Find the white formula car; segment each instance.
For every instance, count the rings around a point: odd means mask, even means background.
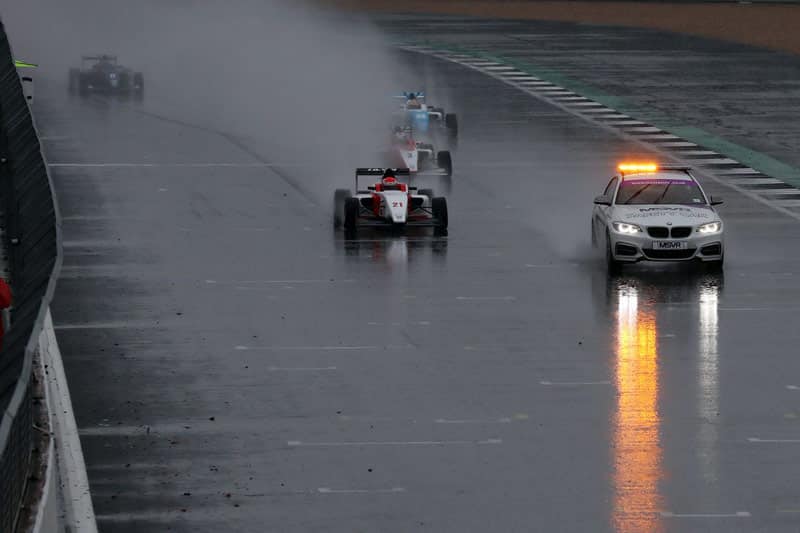
[[[356,192],[354,196],[348,189],[339,189],[334,192],[334,227],[343,227],[348,234],[353,235],[359,227],[385,227],[399,229],[412,226],[421,227],[433,227],[438,234],[445,234],[448,226],[448,215],[446,199],[442,197],[434,197],[431,189],[420,190],[398,180],[398,176],[410,176],[408,169],[358,168],[355,174]],[[359,176],[374,176],[379,178],[378,182],[364,190],[359,190]]]
[[[452,157],[450,151],[436,151],[432,143],[419,141],[415,138],[411,127],[396,127],[391,138],[391,146],[389,152],[389,163],[400,168],[406,168],[412,173],[423,173],[429,175],[438,175],[448,178],[452,176],[453,170]]]
[[[595,198],[591,224],[592,243],[595,248],[604,247],[606,262],[610,272],[618,270],[622,263],[645,260],[656,261],[683,261],[698,260],[718,269],[722,268],[724,256],[723,223],[713,206],[723,203],[720,199],[708,197],[686,167],[660,167],[650,164],[621,164],[617,175],[610,180],[602,195]]]

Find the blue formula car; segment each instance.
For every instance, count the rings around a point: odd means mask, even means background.
[[[425,95],[421,92],[404,92],[397,98],[402,98],[404,103],[401,109],[397,114],[404,126],[411,127],[419,136],[432,136],[443,137],[451,147],[455,147],[458,140],[458,122],[457,115],[453,113],[446,113],[443,108],[430,106],[425,103]]]

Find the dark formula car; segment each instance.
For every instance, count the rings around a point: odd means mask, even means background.
[[[69,89],[71,94],[77,93],[84,97],[94,93],[99,93],[129,96],[139,99],[143,98],[144,92],[144,81],[142,73],[133,71],[118,64],[116,56],[104,55],[97,56],[83,56],[81,68],[74,68],[69,70]]]

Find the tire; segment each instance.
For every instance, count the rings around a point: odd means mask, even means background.
[[[445,171],[446,176],[452,176],[453,168],[452,163],[452,159],[451,155],[449,151],[441,151],[437,153],[437,166]]]
[[[138,72],[133,75],[133,96],[136,101],[142,101],[144,97],[144,93],[145,87],[143,73]]]
[[[611,248],[611,243],[610,236],[606,232],[606,241],[605,260],[608,274],[618,274],[621,270],[621,262],[614,259]]]
[[[68,82],[68,90],[70,95],[74,95],[78,92],[80,84],[80,73],[79,69],[72,68],[69,69]]]
[[[445,114],[445,125],[447,132],[449,142],[454,148],[457,144],[458,140],[458,129],[459,131],[458,123],[457,114]]]
[[[433,216],[437,221],[438,223],[436,227],[437,231],[442,232],[446,232],[448,228],[448,213],[446,199],[443,197],[432,198],[432,212]]]
[[[598,248],[598,244],[595,229],[594,221],[593,219],[590,223],[591,235],[591,242],[592,248],[596,250]]]
[[[704,262],[705,270],[711,273],[722,273],[724,269],[724,254],[719,260],[715,260],[706,262]]]
[[[351,197],[344,200],[344,228],[348,235],[354,235],[357,229],[357,223],[359,208],[359,199]]]
[[[78,78],[79,95],[82,97],[86,97],[90,95],[89,82],[87,79],[87,76],[81,73]]]
[[[434,193],[432,189],[421,189],[417,192],[421,195],[426,196],[430,199],[432,200],[434,196]]]
[[[337,189],[334,194],[333,216],[334,228],[339,228],[343,225],[344,219],[344,212],[346,200],[353,197],[348,189]]]

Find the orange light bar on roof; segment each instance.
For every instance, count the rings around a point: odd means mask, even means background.
[[[620,163],[618,166],[619,171],[625,173],[634,173],[657,172],[658,170],[658,165],[655,163]]]

